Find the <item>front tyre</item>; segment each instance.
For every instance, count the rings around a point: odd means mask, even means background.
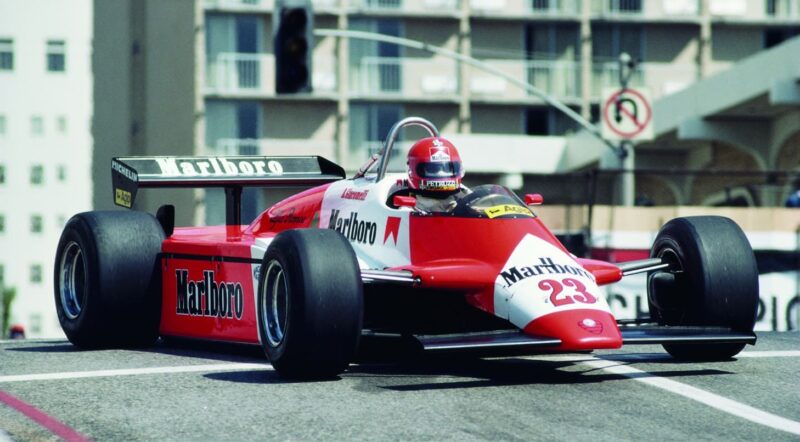
[[[164,237],[163,230],[153,216],[144,212],[126,211],[95,211],[77,214],[70,219],[63,230],[56,252],[54,271],[54,292],[57,315],[65,335],[75,346],[91,348],[150,345],[157,339],[160,314],[160,269],[158,259]]]
[[[351,246],[343,236],[336,231],[324,229],[287,230],[277,235],[270,244],[262,260],[258,286],[258,321],[260,338],[264,351],[278,373],[288,378],[317,379],[334,377],[343,371],[354,358],[362,327],[363,303],[363,290],[357,258]]]
[[[755,323],[759,298],[758,271],[754,255],[748,241],[739,226],[728,218],[715,216],[699,216],[673,219],[664,225],[658,234],[652,247],[650,256],[659,258],[670,264],[669,270],[650,275],[648,282],[648,301],[651,315],[660,325],[677,326],[716,326],[729,328],[738,332],[752,332]],[[745,344],[664,344],[665,350],[675,358],[693,360],[726,360],[740,352]]]

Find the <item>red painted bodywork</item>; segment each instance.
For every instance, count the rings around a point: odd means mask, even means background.
[[[178,229],[162,244],[162,293],[161,334],[166,335],[250,343],[258,343],[257,324],[255,309],[252,265],[250,264],[251,252],[250,248],[255,239],[247,234],[230,235],[232,229],[220,227]],[[244,298],[243,313],[242,318],[195,315],[181,315],[177,313],[178,283],[176,273],[180,270],[188,270],[188,281],[203,281],[205,271],[213,271],[215,282],[229,282],[241,284]],[[205,311],[209,296],[201,296],[201,309]],[[236,229],[241,233],[242,227]],[[231,262],[232,257],[238,261]]]
[[[546,315],[532,321],[523,329],[526,334],[545,336],[557,336],[563,343],[556,349],[563,350],[585,350],[619,348],[622,344],[622,338],[614,317],[609,313],[596,310],[578,309],[557,312]],[[592,326],[585,325],[587,320],[594,322]]]
[[[252,248],[258,238],[270,238],[284,230],[298,228],[314,228],[318,227],[323,198],[329,184],[298,193],[261,213],[249,226],[234,226],[179,228],[162,244],[163,298],[161,317],[161,331],[162,335],[256,344],[259,340],[257,331],[255,271],[261,257],[252,257]],[[412,271],[420,279],[422,288],[462,291],[470,304],[491,314],[494,309],[493,292],[494,283],[512,251],[525,235],[532,234],[569,253],[538,218],[498,219],[461,218],[446,216],[413,216],[409,216],[410,265],[394,268]],[[560,349],[583,349],[619,347],[622,342],[614,318],[609,314],[592,310],[571,310],[541,317],[525,327],[524,332],[540,335],[561,337],[563,343]],[[241,284],[242,292],[242,316],[238,319],[235,315],[178,314],[178,294],[180,290],[178,273],[186,270],[186,281],[205,286],[205,272],[213,271],[215,283]],[[577,258],[578,262],[594,275],[599,285],[617,282],[622,276],[620,269],[606,262]],[[602,325],[603,331],[599,333],[579,327],[577,323],[588,318]],[[210,311],[207,290],[198,297],[201,312]]]

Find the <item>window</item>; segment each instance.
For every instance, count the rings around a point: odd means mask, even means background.
[[[571,132],[577,130],[577,124],[563,113],[552,109],[541,107],[532,107],[525,110],[525,130],[528,135],[551,135],[562,136]],[[573,112],[578,110],[573,108]]]
[[[0,71],[9,71],[13,70],[13,65],[14,61],[13,54],[13,39],[0,39]]]
[[[67,120],[66,116],[62,115],[57,117],[56,122],[56,126],[59,133],[63,134],[67,133]]]
[[[65,71],[65,42],[62,40],[49,40],[47,43],[47,70],[51,72],[61,72]]]
[[[32,116],[30,122],[31,120],[31,134],[35,136],[39,136],[43,135],[44,131],[44,122],[42,116]]]
[[[67,173],[67,167],[64,165],[59,165],[57,169],[57,178],[59,182],[63,182],[66,181]]]
[[[29,331],[32,335],[36,335],[41,333],[42,329],[42,315],[39,313],[34,313],[29,316],[29,324],[30,326]]]
[[[0,286],[1,288],[4,284],[4,265],[2,264],[0,264]]]
[[[771,17],[786,18],[791,18],[793,14],[791,0],[766,0],[766,11],[767,15]],[[794,6],[800,6],[800,3],[799,3]]]
[[[773,29],[765,29],[763,36],[763,45],[765,49],[781,44],[786,40],[792,38],[800,33],[800,29],[792,28],[775,28]]]
[[[1,214],[0,215],[0,233],[4,233],[5,231],[5,216]]]
[[[4,136],[6,133],[6,119],[5,115],[0,115],[0,136]]]
[[[30,266],[30,282],[33,283],[38,284],[42,282],[42,264],[34,264]]]
[[[30,183],[34,185],[38,185],[43,184],[44,173],[44,169],[42,165],[33,165],[31,168]]]
[[[30,219],[30,229],[31,233],[41,233],[43,229],[43,219],[41,215],[32,215]]]
[[[0,184],[4,184],[5,182],[5,167],[4,165],[0,165]]]
[[[608,0],[609,10],[613,12],[627,14],[633,14],[642,12],[642,0]]]

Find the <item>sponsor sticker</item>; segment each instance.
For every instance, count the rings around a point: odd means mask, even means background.
[[[177,300],[176,305],[176,314],[181,315],[226,318],[241,320],[244,312],[244,301],[242,285],[238,282],[215,281],[215,272],[211,270],[204,270],[202,280],[189,280],[187,269],[176,269],[176,280],[177,284],[176,291]]]
[[[447,151],[447,147],[443,147],[437,148],[435,147],[430,149],[430,157],[431,161],[438,162],[447,162],[451,160],[451,158]]]
[[[522,329],[534,319],[559,311],[585,309],[608,312],[608,305],[596,284],[594,275],[586,269],[569,254],[550,242],[528,233],[519,243],[499,273],[495,282],[494,309],[496,315],[506,319]],[[588,320],[582,327],[590,334],[599,327]]]
[[[457,190],[457,184],[455,180],[421,180],[420,189],[425,190],[440,190],[444,191],[449,190]]]
[[[280,175],[284,173],[282,164],[275,160],[264,161],[260,159],[256,160],[218,157],[210,157],[212,158],[196,159],[155,158],[162,175],[176,177],[220,177],[243,176],[263,176]]]
[[[343,234],[350,242],[359,243],[372,246],[375,242],[377,233],[377,223],[366,220],[359,220],[358,213],[354,212],[346,213],[342,214],[339,209],[332,209],[329,221],[329,228],[337,231]]]
[[[288,208],[276,208],[269,211],[268,214],[269,221],[273,223],[286,224],[300,224],[305,222],[305,218],[301,216],[295,214],[296,210],[293,206]]]
[[[524,207],[517,205],[510,205],[506,204],[504,205],[498,205],[494,206],[484,209],[484,211],[489,218],[493,218],[505,215],[521,215],[529,217],[534,217],[530,210]]]
[[[347,199],[364,201],[367,196],[369,190],[358,191],[353,189],[348,188],[343,191],[340,198]]]
[[[122,189],[115,188],[115,204],[128,208],[132,208],[132,197],[131,193]]]
[[[120,163],[116,161],[112,161],[111,165],[113,170],[119,173],[130,180],[135,182],[138,181],[138,176],[136,172],[132,170]]]

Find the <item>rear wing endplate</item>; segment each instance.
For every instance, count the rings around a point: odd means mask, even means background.
[[[243,187],[286,186],[310,186],[322,184],[346,178],[343,168],[322,157],[316,156],[298,156],[276,157],[252,156],[179,157],[118,157],[111,160],[114,203],[122,207],[131,208],[139,188],[207,188],[218,187],[225,188],[226,198],[226,224],[231,225],[241,225],[241,193]]]

